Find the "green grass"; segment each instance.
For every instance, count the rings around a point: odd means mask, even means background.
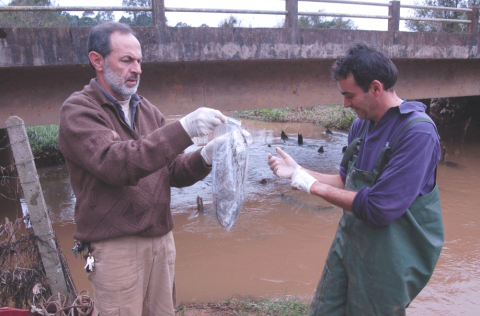
[[[346,109],[341,105],[329,105],[325,106],[320,106],[291,108],[293,107],[252,110],[232,111],[232,115],[235,117],[244,118],[263,121],[298,122],[307,123],[314,123],[324,127],[342,130],[348,130],[357,116],[350,108]]]
[[[267,299],[259,301],[240,301],[232,298],[228,298],[224,301],[212,303],[199,304],[191,302],[179,305],[178,310],[180,311],[179,315],[186,315],[187,310],[192,311],[199,310],[208,311],[208,315],[227,315],[227,311],[229,316],[233,314],[241,316],[303,316],[307,314],[310,304],[310,302],[303,301],[298,298],[285,297],[285,298],[271,300]]]
[[[63,157],[59,150],[58,143],[58,134],[59,126],[55,124],[50,125],[32,126],[26,127],[27,135],[29,140],[32,153],[35,159],[35,162],[38,167],[53,165],[63,163],[64,161]]]
[[[288,108],[282,108],[260,109],[252,110],[232,111],[232,115],[236,117],[242,117],[252,119],[267,121],[275,121],[273,122],[281,121],[279,122],[285,121],[287,114],[292,111],[292,108],[286,107]]]
[[[321,122],[319,124],[325,127],[338,129],[343,130],[348,130],[357,116],[354,111],[349,108],[345,108],[339,105],[333,105],[331,110],[329,115]]]

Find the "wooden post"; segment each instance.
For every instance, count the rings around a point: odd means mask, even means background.
[[[199,213],[204,213],[203,199],[199,196],[197,196],[197,208]]]
[[[468,19],[472,21],[472,23],[468,24],[467,27],[467,33],[472,35],[470,36],[472,36],[471,46],[476,46],[477,44],[477,38],[479,30],[479,11],[480,7],[471,7],[472,11],[468,13]]]
[[[164,0],[152,0],[152,7],[153,11],[152,13],[153,23],[155,27],[159,27],[163,29],[167,28],[166,27],[166,23],[165,8]]]
[[[390,1],[389,12],[390,13],[388,13],[390,17],[388,21],[388,31],[399,31],[400,13],[400,1]]]
[[[57,248],[55,244],[54,235],[50,219],[47,210],[38,176],[23,120],[15,116],[11,116],[6,122],[7,129],[17,170],[27,206],[31,224],[35,235],[38,239],[38,245],[46,275],[49,281],[50,288],[53,294],[61,293],[67,297],[69,296],[68,289]]]
[[[290,43],[291,44],[297,44],[298,21],[298,0],[286,0],[285,2],[287,14],[286,16],[285,23],[284,27],[289,29]]]

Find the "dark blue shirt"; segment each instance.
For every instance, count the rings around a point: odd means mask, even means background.
[[[378,182],[371,187],[361,188],[354,199],[352,207],[353,214],[371,227],[380,227],[388,225],[403,215],[416,198],[430,192],[435,187],[435,169],[441,154],[440,143],[434,126],[426,122],[418,122],[408,127],[399,138],[392,150],[391,158]],[[361,120],[357,118],[350,129],[348,143],[361,136],[366,124],[368,125],[365,136],[359,151],[356,167],[361,170],[372,171],[377,157],[380,151],[388,142],[391,146],[400,130],[411,120],[418,117],[430,118],[425,112],[426,106],[418,102],[406,102],[396,107],[390,108],[382,117],[376,126],[369,120]],[[340,173],[344,182],[346,177],[346,168],[340,167]]]

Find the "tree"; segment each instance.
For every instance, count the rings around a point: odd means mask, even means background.
[[[467,24],[463,23],[434,22],[430,21],[414,21],[408,20],[405,24],[408,29],[418,32],[434,32],[457,33],[466,33]],[[415,17],[426,18],[451,19],[467,19],[467,13],[463,12],[449,11],[440,10],[442,11],[433,10],[417,9],[413,12]],[[480,4],[480,0],[424,0],[422,5],[427,6],[433,6],[457,8],[467,8],[473,6],[477,6]]]
[[[114,21],[115,17],[112,11],[102,11],[97,13],[97,15],[92,11],[86,11],[82,13],[82,17],[75,15],[71,15],[67,12],[61,13],[69,20],[69,26],[74,27],[94,26],[103,22],[108,21]]]
[[[0,12],[0,27],[19,28],[32,27],[65,27],[69,25],[68,19],[59,12],[50,11],[42,12]],[[7,5],[12,6],[51,6],[56,5],[49,0],[13,0]]]
[[[186,23],[182,22],[178,22],[175,26],[176,27],[191,27],[191,25],[189,25]]]
[[[106,21],[116,20],[112,11],[101,11],[96,14],[92,11],[87,11],[83,12],[82,17],[76,15],[72,15],[67,12],[58,12],[52,11],[40,12],[42,11],[24,12],[0,12],[0,27],[22,28],[27,27],[67,27],[71,26],[75,27],[84,26],[93,26]],[[8,4],[11,6],[52,6],[56,4],[48,0],[14,0]]]
[[[152,26],[153,22],[152,11],[127,11],[129,17],[122,16],[119,22],[121,22],[133,26]],[[122,3],[123,6],[146,7],[152,7],[152,0],[123,0]]]
[[[298,27],[303,28],[323,28],[334,29],[332,28],[339,29],[357,29],[352,19],[345,19],[341,17],[336,17],[329,19],[324,16],[300,16],[298,19]],[[318,11],[323,13],[323,10]]]
[[[242,20],[232,15],[230,15],[230,16],[219,22],[218,27],[240,27],[242,22]]]

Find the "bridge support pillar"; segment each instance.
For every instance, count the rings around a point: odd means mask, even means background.
[[[400,1],[390,1],[389,12],[390,13],[388,13],[390,17],[388,21],[388,31],[399,31],[400,17]]]
[[[287,0],[285,1],[286,9],[287,13],[285,21],[285,25],[284,27],[289,29],[290,30],[289,35],[290,33],[290,44],[297,44],[298,21],[298,0]]]
[[[153,22],[155,27],[165,29],[166,27],[165,6],[164,0],[153,0],[152,3],[153,13],[152,11],[153,18]]]
[[[479,30],[479,13],[480,7],[471,7],[472,11],[470,12],[469,13],[468,19],[472,21],[472,23],[468,24],[467,28],[467,32],[468,34],[472,34],[472,39],[471,46],[476,46],[477,44],[477,38]]]

